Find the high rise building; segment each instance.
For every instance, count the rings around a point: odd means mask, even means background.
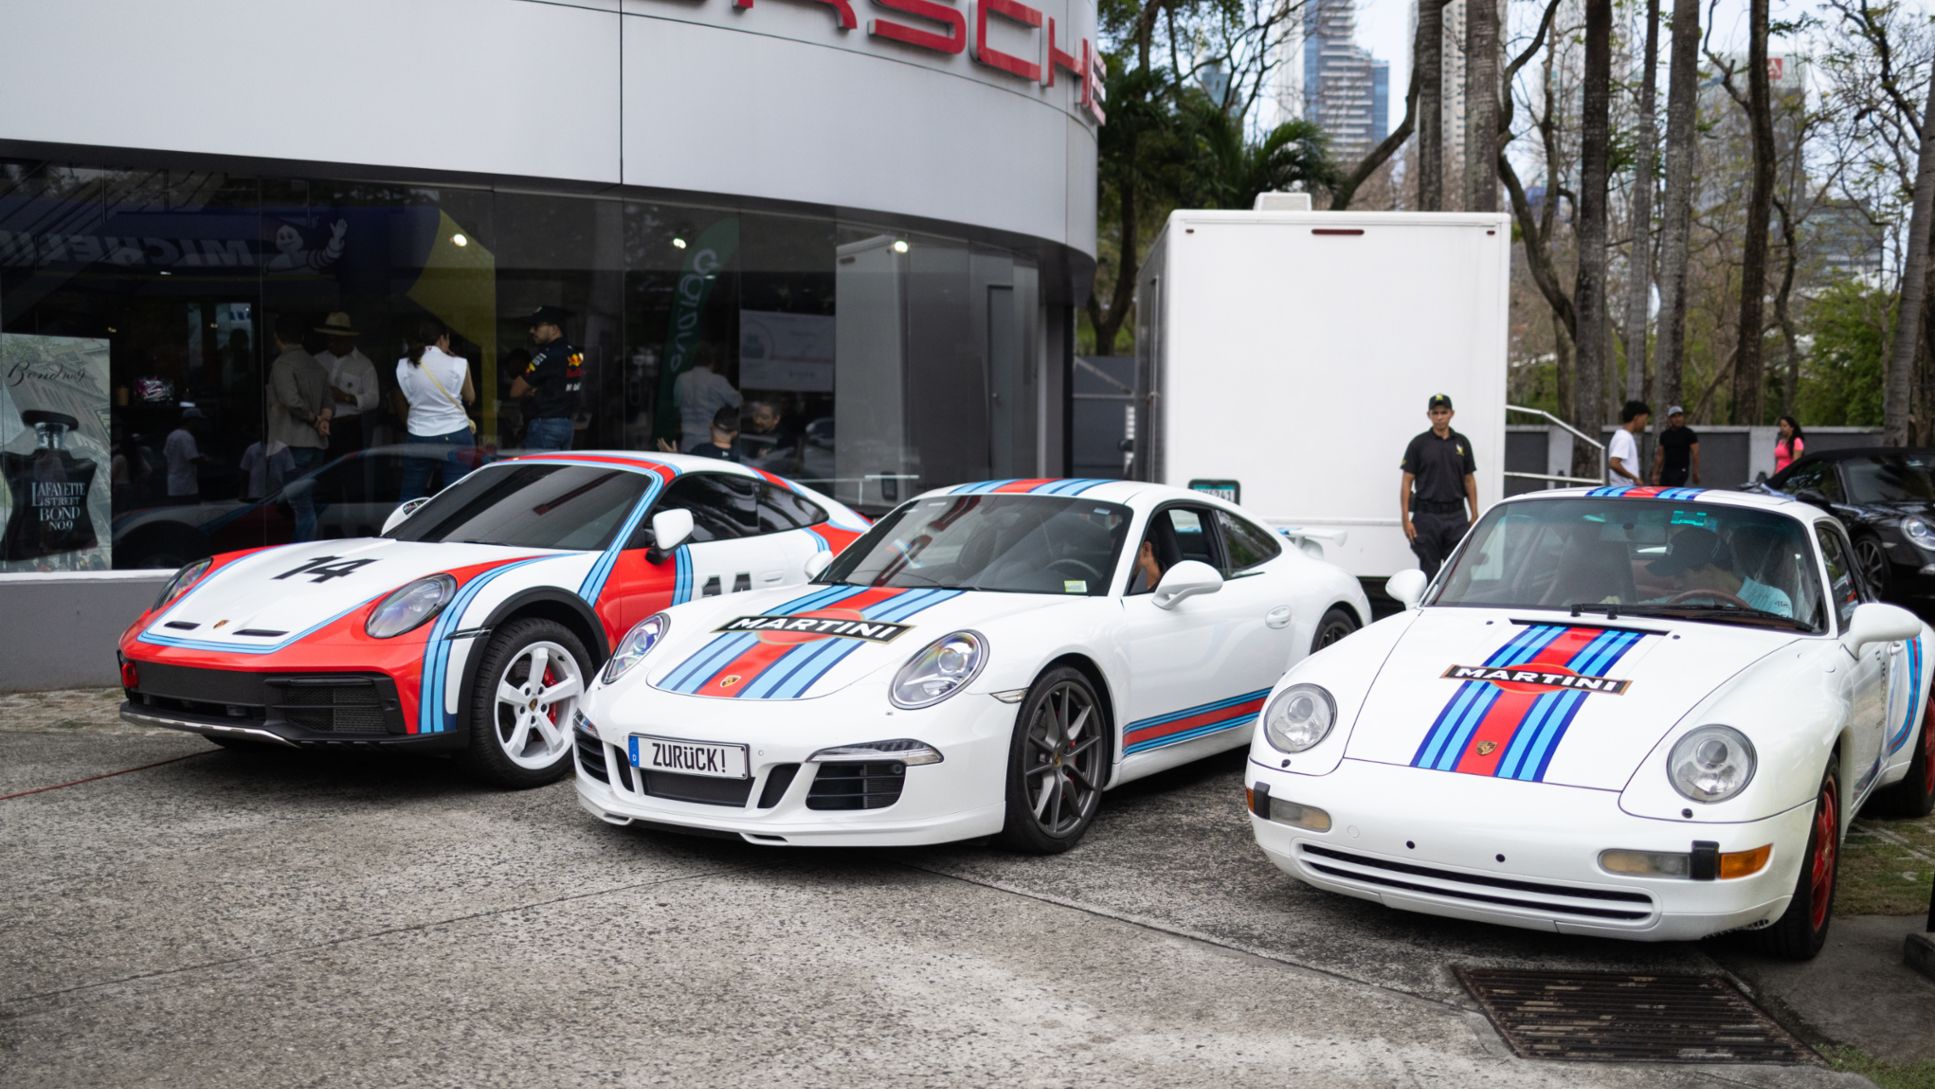
[[[1380,142],[1390,133],[1389,101],[1390,97],[1390,61],[1373,59],[1371,67],[1372,89],[1372,109],[1373,115],[1371,136],[1373,143]]]
[[[1373,60],[1369,52],[1355,43],[1355,10],[1353,0],[1310,0],[1305,9],[1300,55],[1300,97],[1294,104],[1278,96],[1285,113],[1317,123],[1329,135],[1333,155],[1342,162],[1356,159],[1370,150],[1385,134],[1388,121],[1388,63]]]

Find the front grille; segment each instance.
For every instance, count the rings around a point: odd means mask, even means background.
[[[653,771],[638,771],[643,783],[643,793],[655,797],[684,802],[725,806],[744,807],[750,795],[752,779],[728,779]]]
[[[769,772],[757,806],[762,809],[772,808],[780,802],[796,777],[800,765],[793,763],[775,765]]]
[[[585,774],[601,782],[609,784],[610,780],[603,747],[596,739],[587,735],[581,731],[574,731],[575,739],[575,747],[580,768]]]
[[[290,681],[270,685],[284,689],[283,702],[271,705],[289,724],[310,730],[340,734],[382,735],[389,732],[390,712],[396,708],[385,708],[382,695],[373,683],[353,681],[347,683]]]
[[[1302,864],[1317,874],[1371,890],[1386,889],[1414,893],[1443,900],[1524,909],[1557,917],[1642,923],[1656,914],[1652,898],[1643,893],[1591,888],[1464,873],[1337,850],[1310,844],[1301,844]]]
[[[896,761],[869,763],[827,763],[819,765],[807,797],[807,808],[817,810],[862,810],[883,808],[892,805],[899,800],[905,780],[905,764]]]
[[[151,663],[139,664],[139,687],[125,690],[131,710],[168,718],[227,726],[265,729],[298,741],[324,742],[335,739],[379,739],[407,733],[394,683],[382,674],[273,674],[231,670],[210,670]]]

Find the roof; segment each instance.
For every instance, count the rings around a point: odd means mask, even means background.
[[[750,476],[761,476],[756,470],[732,461],[691,455],[624,450],[569,450],[536,452],[516,455],[497,463],[545,460],[583,463],[587,462],[606,464],[641,472],[662,472],[670,469],[671,474],[707,470]]]
[[[1878,446],[1842,448],[1807,452],[1798,461],[1819,461],[1842,460],[1859,457],[1885,457],[1911,455],[1935,458],[1935,448],[1925,447],[1883,447]]]
[[[991,494],[1010,495],[1035,495],[1056,498],[1079,496],[1100,501],[1127,504],[1139,499],[1150,502],[1183,499],[1241,509],[1212,494],[1179,487],[1136,480],[1114,480],[1099,478],[1019,478],[962,483],[928,490],[915,498],[955,495]]]
[[[1775,511],[1799,517],[1811,517],[1818,512],[1817,508],[1781,494],[1698,487],[1647,487],[1621,485],[1557,489],[1509,497],[1502,502],[1511,503],[1557,498],[1594,498],[1649,499],[1702,504],[1708,503]]]

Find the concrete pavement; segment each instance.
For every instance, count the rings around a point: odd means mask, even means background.
[[[849,1085],[870,1077],[910,1085],[1343,1085],[1822,1086],[1867,1084],[1821,1067],[1616,1066],[1525,1062],[1511,1056],[1450,976],[1454,962],[1716,970],[1703,947],[1590,942],[1424,919],[1294,886],[1255,855],[1240,811],[1237,760],[1217,761],[1111,794],[1087,842],[1070,855],[1034,860],[975,846],[904,852],[798,852],[609,828],[578,812],[568,784],[513,795],[477,789],[441,760],[232,754],[185,735],[149,736],[106,726],[0,731],[0,794],[185,756],[168,764],[1,802],[0,1085],[31,1086],[534,1085]]]

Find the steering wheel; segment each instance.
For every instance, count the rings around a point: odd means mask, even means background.
[[[1050,572],[1065,568],[1071,569],[1085,580],[1095,583],[1105,582],[1106,578],[1100,570],[1087,561],[1071,557],[1064,557],[1050,562],[1046,567]]]
[[[1668,604],[1678,604],[1694,598],[1706,597],[1734,604],[1749,611],[1759,611],[1757,608],[1734,594],[1713,589],[1697,588],[1678,592],[1668,598]]]

